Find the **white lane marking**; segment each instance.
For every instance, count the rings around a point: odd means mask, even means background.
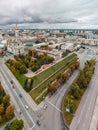
[[[35,123],[29,113],[25,110],[30,119],[33,123],[34,124],[32,128],[31,128],[32,130],[35,126]],[[16,95],[18,99],[19,99],[21,104],[23,107],[24,109],[24,104],[23,103],[19,98],[18,93],[17,95],[16,91],[13,91]],[[5,77],[9,83],[10,85],[10,82],[7,76],[6,76],[4,71],[2,70],[1,70],[3,73]],[[17,101],[16,100],[16,102],[17,102]]]
[[[57,111],[62,112],[62,111],[53,104],[51,102],[47,101],[50,105],[54,107]]]

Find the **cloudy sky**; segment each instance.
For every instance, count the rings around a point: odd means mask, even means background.
[[[52,25],[62,24],[62,25],[66,23],[67,26],[73,25],[73,26],[77,24],[77,25],[90,26],[97,26],[98,24],[98,0],[0,0],[0,27],[5,27],[10,26],[16,24],[18,24],[22,26],[31,26],[39,25],[37,26],[44,25],[49,25],[54,24]]]

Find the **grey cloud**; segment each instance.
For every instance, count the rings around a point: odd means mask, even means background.
[[[77,23],[82,23],[97,24],[98,20],[97,11],[98,13],[98,0],[77,0],[35,0],[37,1],[33,0],[7,0],[9,1],[4,0],[0,0],[0,25],[16,24],[37,23],[72,23],[70,22]]]

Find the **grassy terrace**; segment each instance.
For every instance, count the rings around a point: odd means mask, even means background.
[[[48,89],[43,96],[42,94],[42,97],[40,98],[41,99],[35,100],[37,96],[38,97],[40,94],[41,93],[43,92],[41,91],[45,91],[43,90],[49,87],[49,83],[57,78],[57,76],[61,74],[75,62],[76,62],[77,58],[75,54],[72,58],[71,56],[71,59],[68,60],[68,58],[66,58],[67,60],[65,64],[63,62],[62,67],[60,65],[58,69],[59,70],[55,69],[54,73],[53,73],[49,76],[48,74],[48,78],[46,77],[45,76],[46,80],[44,78],[44,82],[41,83],[43,84],[40,84],[37,88],[30,92],[31,97],[36,101],[37,104],[38,102],[39,104],[40,100],[42,100],[42,99],[44,96],[45,95],[49,94],[48,93]],[[54,66],[56,65],[52,66],[52,69]],[[60,63],[55,64],[57,65]],[[62,60],[65,61],[65,60],[66,59]],[[61,61],[60,62],[61,64]]]
[[[34,88],[30,91],[29,95],[30,93],[30,96],[34,99],[37,104],[41,102],[42,99],[43,101],[43,97],[44,97],[49,93],[48,90],[43,93],[40,98],[36,100],[36,99],[45,89],[49,87],[49,83],[57,78],[57,76],[61,74],[62,73],[74,63],[77,59],[77,56],[74,52],[73,54],[69,56],[66,58],[65,58],[59,62],[47,69],[37,75],[31,78],[33,78],[33,84],[32,88]],[[23,87],[24,87],[25,80],[28,78],[23,75],[21,75],[17,72],[13,70],[12,71],[14,75]],[[8,65],[7,66],[11,69]]]
[[[73,54],[69,56],[66,58],[65,58],[61,61],[51,67],[47,69],[41,73],[40,73],[37,75],[33,77],[33,82],[34,80],[33,87],[33,88],[37,86],[39,84],[44,80],[54,73],[61,67],[65,64],[69,62],[68,61],[75,57],[77,57],[77,56],[74,52]]]

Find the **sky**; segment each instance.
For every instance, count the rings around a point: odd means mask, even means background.
[[[10,27],[16,24],[19,24],[20,26],[27,27],[33,27],[33,28],[49,26],[50,27],[55,25],[55,28],[57,25],[57,27],[61,25],[68,28],[69,27],[79,27],[77,26],[86,27],[98,27],[98,0],[0,0],[0,27]]]

